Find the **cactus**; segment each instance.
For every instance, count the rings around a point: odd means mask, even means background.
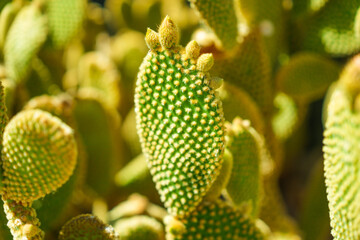
[[[46,18],[41,11],[39,4],[35,1],[21,9],[17,15],[8,32],[4,47],[4,56],[5,64],[8,76],[10,79],[16,82],[21,82],[27,77],[30,71],[30,64],[45,41],[47,36],[47,31]]]
[[[45,112],[38,110],[30,110],[17,114],[7,125],[4,132],[4,137],[2,155],[2,163],[4,183],[5,187],[3,197],[6,199],[29,202],[38,199],[55,190],[65,183],[71,175],[75,167],[77,154],[75,142],[72,129],[58,119]],[[14,168],[15,161],[17,167]]]
[[[94,239],[115,240],[119,239],[118,235],[111,226],[105,224],[95,216],[88,214],[82,214],[72,219],[65,224],[62,228],[59,235],[59,240],[83,240]]]
[[[227,204],[219,200],[215,202],[204,202],[198,206],[196,210],[187,218],[180,220],[175,219],[171,216],[165,217],[165,222],[167,230],[167,239],[198,239],[196,240],[212,238],[213,237],[226,240],[245,238],[243,239],[256,240],[263,239],[263,235],[253,222],[244,212],[234,209]]]
[[[221,104],[212,86],[212,80],[208,73],[213,64],[213,58],[211,54],[204,54],[199,56],[200,49],[196,42],[190,42],[185,49],[176,44],[179,39],[177,26],[167,16],[159,27],[159,34],[149,29],[146,36],[147,44],[151,50],[145,58],[140,68],[135,96],[135,107],[138,132],[144,153],[148,161],[149,168],[162,200],[170,213],[176,216],[185,216],[195,209],[215,179],[222,162],[222,154],[224,147],[224,141],[223,116]]]
[[[116,222],[115,226],[115,230],[119,233],[120,239],[127,240],[164,240],[164,231],[162,226],[159,222],[154,219],[147,216],[134,216],[126,219],[122,219]]]
[[[116,147],[116,139],[115,135],[112,131],[118,124],[119,119],[117,113],[112,109],[108,109],[105,104],[101,101],[101,96],[95,89],[85,88],[78,91],[77,101],[73,113],[75,120],[77,124],[80,137],[84,144],[85,150],[88,156],[86,179],[87,184],[98,194],[101,196],[108,194],[111,188],[112,181],[117,169],[116,164],[119,159]],[[101,183],[98,179],[102,179]]]
[[[53,0],[46,3],[46,11],[48,16],[49,34],[50,40],[53,46],[57,48],[61,48],[72,40],[80,30],[82,25],[85,13],[86,5],[86,0],[67,0],[63,1],[59,0]]]
[[[331,96],[328,107],[328,115],[325,125],[326,129],[324,133],[324,155],[325,181],[327,189],[327,194],[329,202],[330,216],[330,221],[332,228],[332,234],[335,239],[355,239],[360,237],[360,220],[359,215],[353,214],[359,207],[360,192],[357,190],[358,166],[359,152],[357,147],[358,137],[358,129],[360,117],[356,108],[356,98],[360,88],[359,81],[359,56],[355,56],[347,65],[340,76],[338,87],[334,91]]]
[[[251,209],[251,215],[256,216],[258,215],[261,197],[262,185],[261,187],[260,167],[262,162],[268,153],[266,153],[264,141],[261,137],[250,125],[249,121],[243,120],[239,118],[235,118],[232,124],[227,124],[227,141],[226,146],[233,154],[233,167],[230,178],[229,183],[226,187],[227,191],[235,206],[240,207],[245,207],[243,205]]]
[[[0,214],[0,239],[167,239],[269,239],[318,240],[359,238],[360,212],[357,184],[358,134],[360,56],[353,56],[359,52],[360,20],[359,0],[232,0],[228,1],[182,0],[106,0],[104,4],[87,0],[2,0],[0,4],[0,139],[2,154],[0,161],[0,190],[5,211]]]
[[[2,181],[4,185],[2,197],[4,202],[4,207],[8,220],[8,225],[15,239],[21,239],[26,236],[29,239],[42,239],[43,233],[39,227],[40,223],[36,216],[35,210],[31,206],[32,202],[56,190],[66,182],[73,172],[76,164],[77,151],[72,129],[70,128],[59,119],[41,110],[27,110],[16,115],[7,125],[4,131],[4,136],[2,154]]]
[[[216,34],[220,40],[223,47],[227,50],[229,50],[236,46],[238,34],[237,19],[236,15],[233,1],[216,1],[196,0],[192,0],[191,3],[205,21]]]
[[[360,42],[355,32],[355,17],[358,11],[360,1],[354,0],[350,0],[344,1],[339,0],[335,1],[330,1],[313,16],[305,22],[306,25],[304,31],[301,47],[306,50],[315,52],[324,53],[335,56],[347,56],[357,52],[360,48]],[[308,24],[309,21],[313,22],[315,24]]]
[[[290,61],[285,65],[282,68],[277,74],[276,80],[278,85],[279,90],[303,103],[311,102],[320,99],[324,94],[326,90],[332,82],[336,81],[339,75],[340,68],[336,63],[320,55],[311,53],[301,53],[291,57]]]

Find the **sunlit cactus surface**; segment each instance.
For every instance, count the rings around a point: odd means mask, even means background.
[[[0,191],[2,206],[0,213],[0,240],[212,240],[360,240],[360,0],[76,0],[1,0],[0,6]]]

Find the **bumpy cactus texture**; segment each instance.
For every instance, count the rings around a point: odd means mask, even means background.
[[[185,49],[177,45],[178,33],[175,25],[169,17],[166,17],[159,29],[159,35],[151,31],[147,33],[147,44],[151,49],[140,67],[135,96],[135,107],[138,131],[143,151],[148,160],[148,165],[154,181],[162,199],[171,214],[181,216],[185,216],[195,209],[215,179],[221,166],[224,146],[224,136],[223,115],[221,103],[210,83],[211,79],[207,72],[213,64],[213,60],[210,54],[199,55],[199,48],[195,42],[191,42]]]
[[[42,197],[55,190],[66,182],[73,172],[76,164],[77,154],[76,144],[72,129],[65,124],[59,119],[46,112],[39,110],[27,110],[16,115],[5,128],[4,135],[2,155],[3,181],[5,186],[4,193],[4,198],[17,201],[30,202]]]
[[[130,239],[183,240],[189,239],[348,240],[360,240],[359,144],[360,140],[360,0],[0,0],[0,192],[5,212],[0,212],[0,240]]]
[[[166,222],[168,231],[168,238],[176,240],[187,239],[199,240],[206,239],[220,239],[227,240],[240,239],[257,240],[264,239],[263,235],[256,227],[254,222],[244,213],[238,210],[236,210],[220,200],[213,202],[204,202],[198,206],[196,210],[187,218],[181,220],[186,230],[182,233],[177,233],[175,229],[179,226],[172,225],[173,221]]]
[[[358,146],[359,137],[360,115],[357,109],[354,109],[354,95],[347,90],[349,83],[353,83],[359,90],[359,56],[356,56],[348,65],[341,76],[339,82],[339,87],[332,93],[328,108],[327,118],[325,126],[324,138],[325,180],[329,204],[332,233],[335,239],[356,239],[360,238],[360,218],[357,212],[360,207],[360,192],[358,187],[358,183],[359,156],[360,154]]]
[[[88,214],[82,214],[72,219],[65,224],[62,228],[59,235],[59,240],[96,240],[100,239],[107,240],[120,240],[117,234],[112,227],[104,223],[95,216]]]
[[[31,206],[31,204],[26,204],[18,203],[12,200],[4,200],[3,198],[4,202],[4,210],[8,219],[8,226],[11,230],[12,236],[13,234],[13,239],[18,240],[26,239],[33,240],[41,240],[44,236],[44,232],[39,228],[40,224],[39,220],[37,219],[35,210]]]

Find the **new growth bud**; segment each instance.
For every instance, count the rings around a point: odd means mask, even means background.
[[[159,31],[160,39],[159,37],[161,45],[166,49],[170,49],[178,44],[179,40],[179,29],[169,16],[166,16],[159,28],[158,33]]]

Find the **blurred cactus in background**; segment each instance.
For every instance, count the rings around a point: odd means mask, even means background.
[[[360,113],[360,0],[98,0],[2,0],[0,4],[0,126],[1,140],[0,191],[3,209],[0,213],[0,239],[58,239],[189,240],[193,239],[306,240],[360,240]]]

